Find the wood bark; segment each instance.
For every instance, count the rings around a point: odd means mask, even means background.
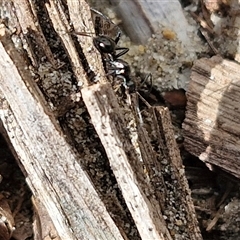
[[[187,95],[188,99],[186,117],[183,125],[185,140],[185,146],[189,152],[199,157],[203,161],[217,166],[239,178],[240,176],[239,158],[240,154],[239,150],[240,128],[239,122],[238,120],[240,116],[239,106],[240,102],[239,69],[240,71],[239,64],[232,61],[226,60],[218,56],[216,56],[209,59],[204,58],[196,61],[192,69],[191,79]]]
[[[25,31],[21,36],[22,40],[26,39],[31,43],[27,46],[29,62],[23,49],[17,50],[5,26],[1,30],[0,61],[1,105],[0,116],[23,170],[26,174],[26,180],[37,200],[44,205],[61,239],[131,239],[130,234],[126,232],[125,222],[121,216],[123,207],[119,206],[118,219],[109,210],[109,202],[115,207],[126,203],[127,209],[131,215],[139,235],[134,239],[178,239],[181,235],[190,239],[201,239],[193,205],[191,199],[179,153],[174,137],[168,110],[163,108],[151,108],[145,112],[155,120],[149,122],[147,117],[143,123],[139,120],[137,94],[128,95],[130,102],[118,98],[111,85],[106,78],[101,61],[101,56],[93,46],[92,37],[78,36],[78,45],[71,32],[69,21],[71,21],[76,32],[93,32],[93,26],[89,7],[85,1],[67,1],[67,5],[50,0],[45,5],[51,23],[69,59],[71,70],[82,93],[75,92],[75,96],[80,94],[91,118],[92,123],[100,139],[115,178],[123,198],[116,203],[99,198],[101,191],[90,178],[83,166],[82,151],[70,144],[70,131],[59,127],[59,103],[55,112],[51,111],[49,103],[45,98],[47,93],[40,91],[39,85],[34,81],[32,67],[41,75],[40,68],[43,64],[41,55],[44,51],[47,61],[59,71],[51,71],[51,78],[61,70],[62,65],[52,52],[50,47],[45,48],[48,36],[44,36],[34,3],[26,0],[14,4],[21,29]],[[71,113],[68,108],[71,104],[64,103],[65,111],[61,111],[60,116]],[[87,150],[89,159],[95,162],[90,145]],[[83,61],[88,62],[89,72],[83,66]],[[37,53],[33,50],[34,44],[39,45]],[[41,37],[41,41],[30,42],[34,38]],[[75,102],[77,111],[83,111],[80,106]],[[151,137],[155,138],[155,146],[151,145]],[[89,78],[88,72],[93,73],[94,80]],[[145,130],[144,124],[149,125],[150,132]],[[84,152],[84,138],[80,144]],[[79,44],[82,49],[79,54]],[[66,16],[66,5],[68,12]],[[63,98],[67,103],[67,98]]]

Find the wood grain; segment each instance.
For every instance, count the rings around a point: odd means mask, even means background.
[[[67,143],[53,115],[47,115],[46,112],[50,113],[42,103],[41,97],[35,89],[33,85],[34,81],[25,63],[24,58],[15,48],[7,33],[1,37],[0,52],[0,80],[1,90],[2,102],[0,116],[4,126],[8,131],[9,138],[27,174],[26,180],[34,195],[43,203],[49,214],[57,230],[59,235],[64,240],[77,239],[122,239],[121,235],[100,199],[88,177],[79,164],[78,159],[79,157]]]
[[[220,57],[216,56],[209,59],[201,59],[196,62],[192,69],[191,80],[187,94],[188,99],[186,117],[183,125],[185,138],[185,147],[193,154],[200,157],[199,158],[203,161],[220,167],[238,177],[240,177],[240,157],[239,159],[240,153],[240,126],[239,122],[240,114],[240,80],[239,73],[240,69],[239,65],[235,62],[223,59]]]
[[[118,96],[107,79],[102,64],[100,55],[93,45],[91,36],[78,36],[76,41],[70,31],[70,21],[78,32],[85,31],[93,28],[89,7],[84,0],[74,1],[67,1],[67,5],[62,5],[60,1],[49,0],[45,5],[47,14],[69,60],[69,67],[74,79],[79,87],[83,101],[81,107],[85,104],[88,113],[91,118],[91,124],[95,129],[108,158],[113,174],[117,181],[115,188],[119,188],[122,195],[121,204],[125,203],[139,234],[135,239],[159,239],[170,240],[183,236],[190,239],[201,239],[193,205],[191,199],[179,153],[175,140],[168,109],[159,108],[149,109],[149,116],[143,117],[143,124],[139,119],[138,101],[136,92],[130,95],[127,91],[122,96]],[[55,114],[50,111],[48,103],[33,78],[30,65],[26,58],[24,50],[19,51],[12,42],[9,33],[3,29],[1,38],[0,51],[0,79],[1,99],[0,118],[17,155],[19,162],[26,175],[26,180],[36,198],[44,205],[61,239],[131,239],[123,229],[106,208],[98,194],[103,189],[96,189],[82,165],[83,159],[79,156],[82,152],[78,151],[86,140],[79,141],[77,147],[67,142],[70,132],[63,132]],[[88,150],[89,160],[97,161],[92,155],[90,146]],[[88,70],[92,72],[96,78],[93,82],[88,75]],[[30,0],[30,4],[25,5],[30,8],[26,13],[31,12],[31,6],[35,4]],[[89,69],[83,68],[83,60],[87,62]],[[37,53],[31,52],[42,65]],[[29,21],[33,21],[32,17],[26,17]],[[147,132],[145,125],[152,130]],[[44,34],[38,28],[39,34]],[[81,47],[82,53],[78,54]],[[20,24],[26,24],[25,20]],[[27,25],[31,28],[32,24]]]

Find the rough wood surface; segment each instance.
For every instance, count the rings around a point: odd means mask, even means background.
[[[23,61],[24,58],[15,49],[8,36],[2,36],[0,48],[1,55],[0,62],[1,72],[0,70],[1,95],[5,97],[9,105],[2,98],[2,103],[0,116],[4,126],[8,131],[9,137],[14,147],[27,174],[27,182],[33,193],[45,206],[56,228],[61,239],[122,239],[121,235],[112,220],[85,173],[81,168],[77,161],[78,157],[66,142],[62,133],[55,127],[53,118],[49,117],[37,97],[38,93],[32,88],[30,92],[28,88],[24,83],[34,82],[26,68]]]
[[[133,239],[176,239],[182,236],[191,239],[201,239],[182,164],[171,127],[171,121],[167,109],[156,108],[150,114],[154,121],[149,121],[147,116],[144,121],[153,131],[147,132],[139,119],[136,95],[128,96],[129,102],[119,100],[107,79],[103,70],[100,55],[94,47],[90,36],[77,36],[82,51],[79,55],[79,47],[70,31],[69,18],[76,31],[83,32],[93,28],[89,7],[85,1],[68,1],[66,6],[59,1],[48,0],[45,6],[52,24],[70,61],[69,65],[80,89],[82,98],[91,118],[91,122],[96,130],[109,160],[112,171],[123,196],[121,203],[125,201],[139,235]],[[5,28],[2,28],[1,34],[0,57],[0,74],[1,100],[0,118],[6,130],[24,171],[27,176],[26,180],[36,198],[43,204],[50,216],[61,239],[131,239],[124,230],[123,225],[116,221],[115,216],[107,211],[96,190],[100,193],[103,189],[96,189],[80,162],[82,152],[69,145],[66,139],[72,134],[64,132],[44,97],[45,93],[41,92],[33,78],[33,73],[23,49],[17,50]],[[40,45],[39,52],[29,50],[28,54],[34,66],[40,66],[45,64],[41,55],[46,42],[41,41],[28,46]],[[26,14],[32,14],[36,9],[32,1],[23,1],[27,9]],[[88,63],[88,67],[93,74],[94,81],[89,80],[89,71],[83,68],[83,60]],[[40,33],[33,36],[27,32],[21,37],[38,37],[38,34],[42,35],[43,31],[33,28]],[[88,149],[88,157],[93,161],[97,160],[91,154],[92,149]],[[49,57],[48,61],[56,68],[56,61]],[[50,72],[51,79],[61,70]],[[33,24],[27,23],[26,31],[30,29]],[[36,73],[42,74],[40,70],[35,68]],[[85,139],[82,140],[78,145],[84,144]],[[31,21],[35,18],[25,17]],[[19,24],[26,24],[25,20]],[[49,72],[44,72],[45,77]],[[69,12],[66,16],[66,8]],[[133,141],[132,136],[137,137]]]
[[[239,122],[240,114],[240,80],[239,73],[240,69],[239,64],[232,61],[226,60],[218,56],[216,56],[209,59],[201,59],[196,62],[192,69],[191,79],[187,95],[188,99],[186,117],[183,125],[185,140],[185,147],[193,154],[200,157],[199,158],[203,161],[220,167],[238,177],[240,177],[240,126]]]
[[[142,169],[137,165],[141,166],[139,159],[135,150],[132,145],[127,128],[127,126],[123,118],[124,116],[117,103],[117,100],[109,84],[101,85],[96,84],[89,88],[85,88],[82,90],[83,98],[87,106],[97,132],[104,146],[112,168],[122,192],[125,200],[137,226],[137,227],[142,239],[152,238],[153,239],[164,239],[165,230],[164,229],[164,225],[156,214],[160,206],[149,201],[146,196],[142,191],[142,187],[136,175],[143,174]]]
[[[181,238],[186,239],[203,239],[199,230],[194,207],[190,194],[187,181],[185,176],[185,172],[182,163],[179,150],[174,137],[174,133],[169,110],[163,107],[155,107],[149,109],[147,114],[153,121],[146,131],[141,124],[138,125],[139,139],[144,162],[150,182],[147,192],[154,192],[154,200],[160,202],[162,217],[165,219],[168,230],[173,239],[177,239],[181,234]],[[177,213],[178,217],[172,215],[173,212]],[[153,151],[157,147],[158,151]],[[161,172],[161,175],[156,174]]]
[[[42,203],[38,199],[33,196],[32,197],[33,209],[34,213],[33,220],[33,224],[34,240],[50,240],[53,238],[56,240],[61,240],[61,238],[59,237],[55,227],[48,213],[48,212]]]
[[[125,200],[136,224],[139,232],[142,239],[169,239],[178,234],[177,230],[172,236],[163,217],[165,209],[161,209],[161,204],[159,204],[162,199],[157,202],[154,197],[148,196],[146,189],[155,188],[144,179],[144,172],[141,166],[141,156],[139,157],[131,141],[126,120],[125,114],[117,103],[117,98],[109,84],[96,84],[92,86],[85,87],[81,90],[84,101],[87,107],[94,126],[104,146],[112,168],[122,192]],[[173,131],[169,130],[172,121],[169,116],[164,119],[166,126],[164,126],[163,135],[157,137],[162,138],[166,133],[166,145],[164,145],[162,150],[168,157],[169,165],[175,169],[172,173],[176,179],[184,179],[184,174],[180,175],[182,165],[180,155],[175,142]],[[185,223],[190,227],[186,229],[186,236],[193,239],[196,237],[201,239],[201,235],[198,228],[195,216],[195,211],[189,195],[186,179],[180,182],[181,187],[175,188],[181,196],[185,196],[180,200],[176,196],[174,200],[180,205],[185,205],[187,215]],[[149,166],[148,170],[151,179],[155,178],[160,185],[164,186],[164,180],[160,175],[156,177],[154,172],[150,169],[152,168],[151,157],[145,159],[145,164]],[[150,141],[142,143],[140,138],[137,143],[142,144],[141,152],[146,152],[146,149],[151,149]],[[84,49],[90,49],[85,44],[83,38],[79,37],[81,45]],[[79,9],[79,4],[75,1],[72,5],[73,9]],[[158,168],[160,174],[161,168],[159,163],[155,160],[155,168]],[[133,106],[137,106],[137,102],[133,102]],[[74,23],[81,26],[78,21]],[[71,12],[73,16],[77,13]],[[153,124],[158,125],[157,121]],[[84,54],[88,56],[89,52]]]
[[[136,224],[142,239],[146,239],[149,237],[155,239],[164,239],[163,231],[159,226],[163,226],[158,217],[154,217],[154,212],[156,212],[157,205],[154,206],[151,202],[149,202],[140,187],[134,173],[131,164],[137,165],[139,160],[139,159],[132,145],[124,118],[113,90],[109,83],[104,84],[104,79],[101,75],[98,77],[103,78],[98,80],[103,84],[95,84],[88,87],[84,86],[81,91],[83,99],[87,107],[94,126],[104,146],[114,173],[123,194],[125,200]],[[70,16],[73,20],[74,26],[77,31],[83,32],[79,23],[79,16],[77,9],[81,9],[85,6],[83,2],[72,1],[69,5],[71,14]],[[89,42],[83,37],[79,36],[82,48],[86,50],[92,48],[92,42],[89,48]],[[86,59],[88,59],[91,66],[96,65],[96,58],[93,58],[90,51],[85,52]],[[91,30],[91,19],[89,24],[86,21],[86,16],[82,15],[80,18],[84,19],[86,26],[90,26]],[[81,76],[77,75],[77,76],[81,82]],[[97,71],[98,74],[102,72]]]

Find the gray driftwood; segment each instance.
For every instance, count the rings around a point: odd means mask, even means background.
[[[216,56],[209,59],[204,58],[196,61],[192,69],[191,79],[187,95],[188,100],[187,107],[186,117],[183,125],[185,138],[185,147],[193,154],[199,157],[202,161],[218,166],[239,178],[240,174],[240,125],[239,121],[240,115],[240,80],[239,73],[240,69],[239,64],[232,61],[226,60],[218,56]]]
[[[146,120],[143,124],[138,118],[136,94],[129,96],[132,104],[119,105],[119,100],[105,76],[99,54],[93,46],[91,37],[79,36],[78,39],[89,66],[98,81],[94,83],[88,81],[70,31],[69,24],[61,3],[49,0],[45,6],[54,28],[59,37],[70,60],[72,70],[81,89],[82,98],[91,118],[92,123],[103,145],[124,200],[138,231],[140,239],[178,239],[182,236],[191,239],[201,239],[193,205],[191,199],[179,153],[175,141],[168,110],[161,108],[151,108],[145,111],[153,121]],[[0,78],[1,100],[0,117],[26,178],[28,184],[36,198],[46,209],[61,239],[131,239],[123,229],[123,224],[112,220],[116,216],[110,215],[96,191],[101,192],[89,179],[81,164],[81,152],[77,152],[75,148],[66,141],[68,134],[61,129],[57,120],[30,73],[31,67],[22,48],[19,52],[13,43],[6,28],[2,26],[1,33],[0,56]],[[25,1],[14,2],[17,14],[26,13],[19,18],[20,27],[26,31],[22,37],[27,38],[30,30],[33,37],[41,37],[42,41],[37,42],[51,64],[56,68],[58,64],[49,48],[45,48],[47,41],[40,29],[33,27],[32,20],[38,27],[36,9],[32,1]],[[81,32],[93,30],[89,7],[85,1],[72,1],[68,0],[67,4],[71,21],[76,32]],[[41,61],[32,49],[27,50],[33,65],[38,66]],[[150,140],[153,136],[160,152],[155,152]],[[152,131],[148,132],[143,128],[146,123]],[[137,139],[132,139],[133,134]]]

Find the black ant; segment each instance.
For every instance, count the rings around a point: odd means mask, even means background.
[[[129,64],[125,61],[119,58],[125,54],[130,50],[124,47],[118,47],[117,45],[120,39],[121,35],[121,31],[119,27],[115,24],[107,17],[95,9],[91,9],[95,25],[95,31],[97,36],[93,38],[93,44],[101,54],[103,59],[104,65],[107,75],[111,75],[114,78],[119,78],[123,80],[123,84],[126,88],[130,79],[130,68]],[[114,29],[115,33],[115,37],[112,33]],[[108,37],[106,34],[113,35]],[[118,54],[117,51],[121,51]]]
[[[123,92],[126,96],[128,105],[132,105],[131,95],[135,93],[137,98],[139,97],[144,103],[149,105],[145,99],[138,91],[142,91],[144,85],[150,86],[147,82],[150,82],[151,87],[148,91],[144,91],[143,90],[144,94],[149,94],[152,89],[152,75],[150,74],[146,75],[144,79],[137,85],[138,79],[143,79],[140,77],[138,77],[133,80],[130,75],[131,73],[130,67],[128,63],[120,58],[122,56],[127,53],[130,49],[123,47],[118,47],[117,45],[120,39],[121,35],[121,31],[119,27],[115,24],[107,17],[101,13],[94,9],[91,9],[95,25],[95,32],[97,36],[93,38],[93,43],[96,48],[100,53],[102,57],[105,69],[107,75],[112,76],[114,83],[118,83],[118,80],[120,80],[120,86],[124,87]],[[143,122],[140,109],[138,105],[136,109],[139,116],[139,119],[141,123]],[[112,34],[112,30],[115,30],[114,34]]]
[[[130,49],[123,47],[118,47],[117,45],[120,39],[121,35],[121,31],[119,27],[115,24],[107,17],[100,12],[96,10],[91,8],[92,17],[94,22],[95,31],[97,36],[93,38],[93,43],[96,48],[100,53],[102,57],[104,65],[105,70],[108,76],[112,76],[114,81],[120,80],[124,88],[130,93],[136,91],[136,86],[135,82],[131,80],[130,73],[130,67],[128,63],[120,58],[122,56],[127,53]],[[143,81],[143,84],[148,79],[151,75],[147,75]],[[76,33],[84,35],[89,36],[89,34],[83,33]]]

